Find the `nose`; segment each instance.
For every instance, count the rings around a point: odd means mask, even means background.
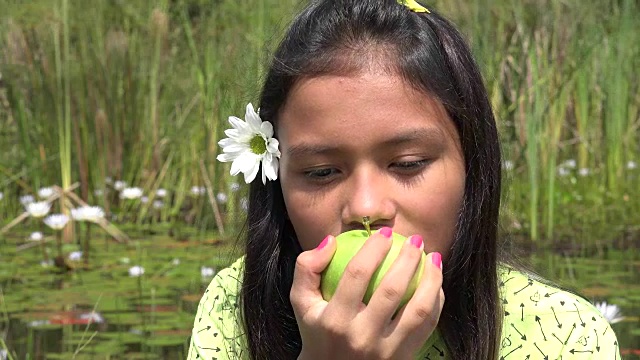
[[[372,228],[379,228],[383,226],[387,226],[392,227],[396,214],[397,210],[393,196],[393,189],[384,176],[374,169],[364,170],[351,174],[349,181],[349,185],[345,187],[344,200],[345,198],[342,214],[342,220],[345,227],[349,229],[358,228],[363,228],[362,221],[365,216],[370,217],[370,223]]]

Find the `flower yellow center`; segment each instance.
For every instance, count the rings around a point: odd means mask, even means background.
[[[259,155],[263,154],[267,151],[266,142],[264,138],[259,134],[256,134],[250,141],[249,143],[251,151],[255,154]]]

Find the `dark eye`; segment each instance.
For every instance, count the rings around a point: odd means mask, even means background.
[[[431,161],[427,159],[422,159],[420,160],[400,162],[396,162],[390,165],[400,171],[406,172],[410,172],[419,170],[426,166]]]
[[[326,180],[330,178],[338,173],[337,169],[329,168],[322,168],[318,169],[314,169],[303,172],[305,176],[314,180]]]

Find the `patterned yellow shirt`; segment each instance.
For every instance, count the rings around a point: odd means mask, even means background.
[[[555,359],[598,360],[621,359],[616,337],[608,322],[591,303],[573,294],[543,283],[526,274],[507,267],[500,267],[500,292],[504,313],[499,360],[524,359]],[[203,359],[212,360],[248,358],[246,340],[240,322],[238,296],[244,258],[240,258],[233,264],[218,273],[208,287],[200,302],[194,324],[188,356],[188,360]],[[425,344],[417,358],[431,360],[451,358],[440,336],[436,331]]]

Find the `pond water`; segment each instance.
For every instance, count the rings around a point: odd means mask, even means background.
[[[182,232],[179,240],[165,235],[142,233],[128,245],[112,243],[105,239],[95,239],[88,265],[81,260],[43,266],[40,247],[20,248],[28,234],[20,234],[0,240],[0,335],[6,334],[7,346],[18,359],[65,359],[74,357],[78,359],[185,359],[194,314],[201,294],[211,278],[211,269],[218,270],[233,260],[230,245],[211,236]],[[537,251],[519,258],[542,275],[564,286],[575,289],[592,301],[606,301],[620,307],[625,320],[614,325],[624,359],[640,359],[640,256],[632,251],[611,251],[600,254],[584,254],[580,256],[565,256],[552,251]],[[144,268],[142,276],[129,276],[134,265]],[[77,247],[68,243],[64,250],[68,253]],[[49,246],[53,258],[55,247],[52,241]]]

